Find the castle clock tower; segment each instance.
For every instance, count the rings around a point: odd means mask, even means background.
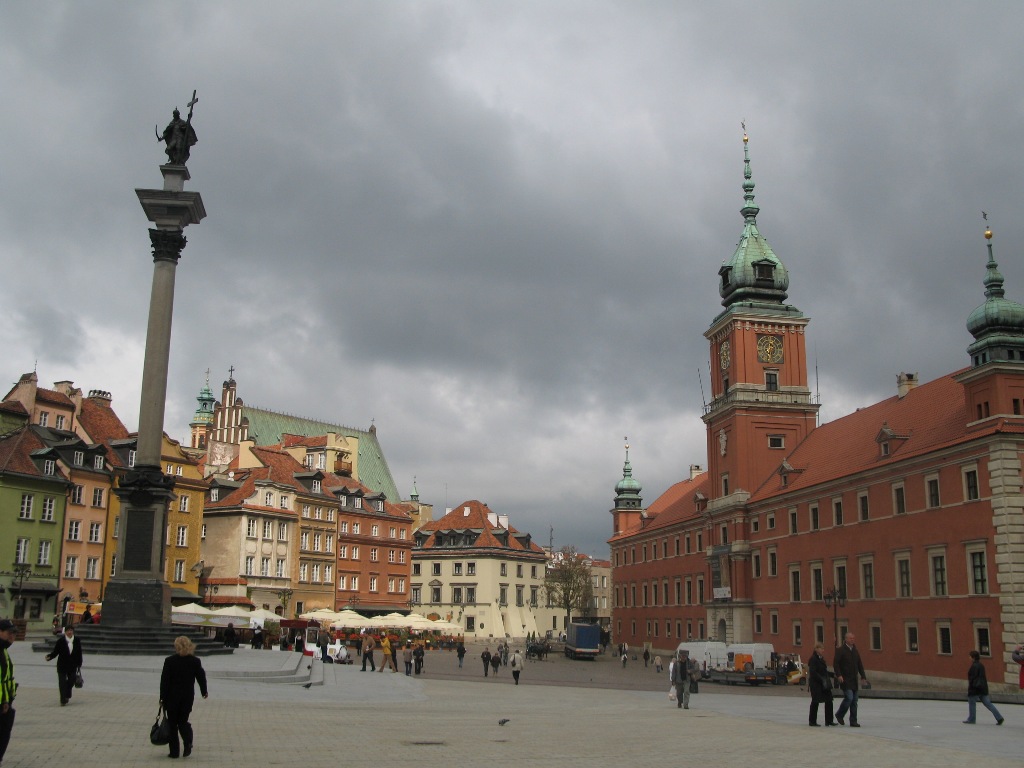
[[[819,405],[813,401],[808,384],[805,329],[809,321],[796,307],[786,303],[789,281],[788,272],[759,231],[755,220],[760,208],[755,203],[747,133],[744,133],[743,231],[734,255],[719,270],[723,310],[713,321],[704,335],[709,340],[712,365],[712,400],[706,407],[703,419],[707,427],[709,474],[712,480],[712,501],[739,491],[753,492],[777,470],[790,452],[815,427]]]

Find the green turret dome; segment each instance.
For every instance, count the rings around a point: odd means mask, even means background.
[[[1003,286],[1004,279],[994,258],[991,240],[992,236],[991,229],[986,229],[985,236],[987,241],[988,259],[986,276],[984,281],[986,301],[971,312],[967,321],[967,329],[977,341],[992,335],[1008,335],[1017,336],[1024,335],[1024,306],[1004,297],[1005,292]]]
[[[617,508],[632,507],[639,508],[642,503],[640,493],[642,489],[641,485],[633,476],[628,454],[629,446],[627,443],[626,448],[626,456],[623,469],[623,478],[616,484],[615,489],[616,494],[615,503]]]
[[[205,383],[196,399],[200,406],[196,409],[191,425],[212,424],[214,419],[214,408],[216,401],[209,387],[208,372],[207,378]]]
[[[738,304],[753,306],[780,306],[786,301],[789,282],[788,272],[758,229],[755,221],[760,208],[754,201],[754,184],[751,170],[747,136],[744,132],[744,205],[740,211],[744,221],[744,228],[738,245],[731,259],[720,268],[719,273],[721,277],[720,290],[723,306],[728,307]]]

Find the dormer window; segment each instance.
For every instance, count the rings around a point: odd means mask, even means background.
[[[729,288],[731,284],[731,275],[732,267],[724,267],[720,270],[721,280],[721,287],[724,289]]]
[[[376,507],[378,512],[384,512],[384,501],[382,500],[377,500],[376,503]]]
[[[45,459],[43,466],[43,473],[46,475],[54,475],[56,466],[54,461],[50,459]]]
[[[104,457],[99,455],[94,457],[93,466],[94,464],[94,469],[101,470],[104,468]]]
[[[219,500],[219,488],[212,488],[210,491],[210,498],[211,502],[215,502]]]
[[[357,496],[353,500],[353,507],[357,509],[362,509],[362,498]]]
[[[889,442],[887,441],[881,443],[880,448],[882,456],[888,456],[890,451]]]
[[[75,466],[83,466],[84,462],[84,452],[80,451],[74,451],[73,462]]]
[[[135,467],[136,457],[137,451],[134,449],[130,449],[128,453],[128,467]]]
[[[774,278],[774,270],[775,266],[772,262],[765,261],[754,263],[755,279],[759,282],[773,282]]]
[[[273,506],[273,496],[272,492],[265,492],[265,506]]]
[[[315,493],[321,493],[321,480],[315,478],[312,482],[312,491]]]

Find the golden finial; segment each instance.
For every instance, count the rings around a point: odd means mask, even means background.
[[[743,131],[743,141],[745,144],[748,143],[748,138],[746,130],[745,121],[745,119],[741,121],[741,127]]]
[[[992,234],[991,227],[987,224],[988,218],[988,214],[984,211],[982,211],[983,218],[986,222],[986,229],[984,234],[985,240],[992,240]]]

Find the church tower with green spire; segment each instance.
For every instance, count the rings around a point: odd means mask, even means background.
[[[704,334],[710,343],[712,400],[705,407],[710,477],[712,481],[712,502],[738,491],[751,492],[782,465],[789,451],[816,427],[818,404],[814,403],[808,383],[805,329],[810,320],[786,301],[789,284],[789,272],[756,226],[759,207],[755,202],[748,137],[744,131],[743,231],[733,256],[719,268],[719,290],[724,308]]]
[[[640,484],[632,475],[632,470],[629,458],[629,446],[628,441],[625,446],[625,459],[622,479],[615,485],[615,505],[611,512],[613,516],[613,535],[636,526],[645,515],[640,493],[642,489]]]
[[[210,431],[214,420],[214,408],[216,401],[209,387],[209,371],[207,371],[206,381],[197,398],[199,405],[195,412],[193,419],[189,425],[191,429],[191,448],[206,449]]]

